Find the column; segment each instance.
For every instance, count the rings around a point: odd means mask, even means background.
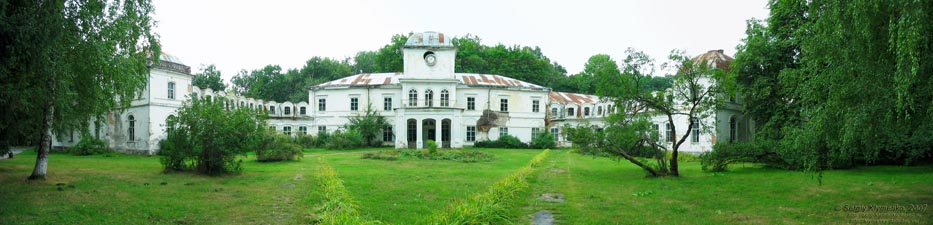
[[[422,138],[423,128],[422,120],[417,120],[416,118],[416,127],[415,131],[416,135],[416,148],[418,149],[423,148],[423,142]]]
[[[438,148],[442,148],[443,144],[442,139],[442,119],[440,120],[435,119],[435,125],[436,129],[435,134],[435,141]]]

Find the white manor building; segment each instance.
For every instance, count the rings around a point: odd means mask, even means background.
[[[559,147],[572,145],[561,134],[563,125],[588,124],[602,126],[612,107],[611,102],[600,100],[598,96],[552,91],[548,88],[500,75],[461,73],[454,72],[456,51],[449,38],[442,33],[427,32],[412,34],[403,48],[404,72],[359,74],[309,87],[309,101],[296,103],[267,101],[239,96],[233,93],[193,87],[190,68],[171,56],[164,55],[160,64],[151,67],[147,86],[140,97],[132,102],[131,107],[110,113],[98,128],[91,122],[91,134],[106,141],[112,149],[124,152],[143,154],[154,154],[158,152],[158,142],[165,138],[165,120],[179,110],[186,98],[224,98],[230,106],[264,109],[270,114],[269,125],[277,131],[290,135],[306,134],[311,135],[343,129],[349,119],[363,113],[368,107],[388,119],[390,126],[382,130],[384,143],[395,148],[422,148],[428,140],[435,140],[441,148],[459,148],[472,145],[478,140],[494,140],[505,134],[514,136],[525,142],[530,142],[533,136],[541,132],[549,131],[557,138]],[[747,140],[754,124],[742,115],[740,105],[731,100],[724,109],[717,110],[715,118],[705,118],[707,124],[713,124],[713,132],[701,132],[683,145],[682,151],[699,153],[710,150],[717,140]],[[75,145],[80,137],[72,132],[66,135],[56,134],[52,146],[67,147]],[[711,59],[710,63],[723,64],[727,68],[732,59],[718,51],[711,51],[697,58]],[[677,135],[686,132],[687,118],[676,118]],[[660,129],[667,127],[665,119],[658,116],[655,120]],[[670,136],[670,131],[662,131],[662,135]]]

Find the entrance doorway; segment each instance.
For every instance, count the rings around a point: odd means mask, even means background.
[[[450,148],[451,144],[450,142],[451,138],[451,120],[449,119],[444,119],[443,118],[441,127],[442,133],[441,131],[442,147],[445,148]]]
[[[424,119],[422,123],[422,134],[423,140],[426,144],[428,140],[429,140],[437,142],[436,137],[436,131],[437,133],[436,125],[436,121],[433,119]]]
[[[417,121],[414,119],[408,119],[407,122],[407,136],[408,148],[417,148]]]

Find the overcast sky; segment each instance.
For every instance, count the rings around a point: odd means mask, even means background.
[[[672,49],[682,49],[693,55],[716,49],[723,49],[728,55],[734,55],[736,47],[744,36],[746,20],[752,18],[765,19],[768,13],[766,0],[698,1],[692,0],[604,1],[576,0],[546,1],[467,0],[463,1],[377,1],[355,0],[317,1],[207,1],[155,0],[157,29],[164,51],[177,57],[195,71],[203,64],[216,64],[222,71],[226,83],[241,69],[253,70],[273,63],[287,69],[300,67],[313,56],[347,58],[362,50],[376,50],[389,43],[391,35],[412,32],[435,31],[458,37],[469,33],[479,36],[486,45],[501,43],[508,45],[539,46],[546,56],[567,68],[569,75],[579,72],[588,58],[594,54],[607,53],[617,60],[621,59],[625,50],[630,47],[646,52],[662,63]]]

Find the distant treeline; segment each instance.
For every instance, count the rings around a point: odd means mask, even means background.
[[[353,58],[337,59],[322,57],[312,57],[301,68],[285,69],[278,65],[271,64],[261,68],[248,71],[242,69],[231,81],[233,90],[244,96],[281,102],[286,101],[300,102],[309,99],[306,87],[360,73],[403,72],[402,47],[406,42],[408,35],[398,34],[392,37],[390,43],[375,51],[360,51]],[[594,88],[593,70],[588,68],[577,74],[568,75],[564,67],[546,57],[539,47],[495,45],[496,46],[483,45],[479,37],[472,35],[452,39],[453,45],[457,47],[456,72],[461,73],[477,73],[502,75],[551,88],[557,91],[591,94],[595,92]],[[219,72],[212,66],[208,66],[199,73],[195,83],[218,88],[224,88]],[[649,78],[654,88],[663,89],[670,87],[670,77]],[[593,64],[606,55],[594,55],[587,64]]]

